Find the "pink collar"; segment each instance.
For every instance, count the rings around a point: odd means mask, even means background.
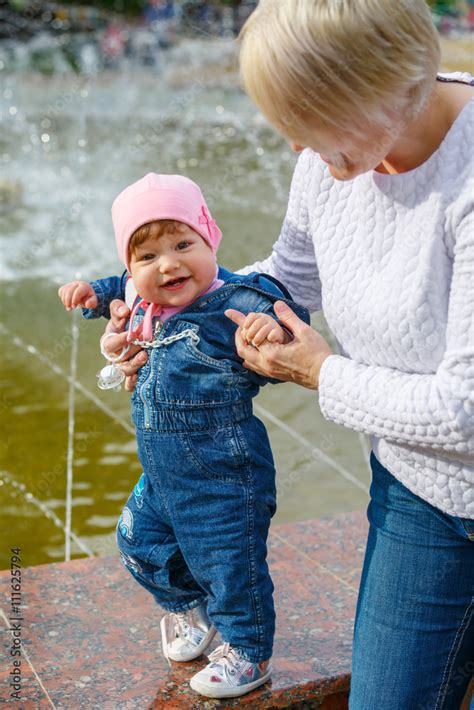
[[[159,317],[163,322],[185,308],[202,296],[215,290],[224,284],[223,280],[217,278],[217,274],[210,286],[191,301],[179,307],[169,307],[147,302],[139,297],[133,307],[130,317],[127,340],[130,342],[136,339],[151,342],[153,341],[153,317]],[[133,321],[136,314],[141,307],[145,312],[144,316],[140,323],[133,329]]]

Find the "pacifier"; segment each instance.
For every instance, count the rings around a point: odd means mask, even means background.
[[[105,340],[109,337],[117,335],[117,333],[111,332],[101,337],[100,344],[100,349],[103,356],[107,360],[108,364],[101,369],[97,375],[98,382],[97,383],[99,388],[104,390],[113,389],[117,391],[121,390],[121,385],[125,379],[125,374],[117,367],[115,363],[119,362],[130,349],[130,344],[126,345],[122,350],[120,354],[116,356],[111,356],[105,352],[104,347]]]

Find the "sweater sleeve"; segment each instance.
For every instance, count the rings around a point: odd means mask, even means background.
[[[338,355],[329,356],[321,367],[319,400],[322,413],[328,419],[348,427],[398,443],[451,456],[459,460],[470,459],[474,452],[474,214],[471,207],[460,219],[454,231],[453,270],[449,299],[445,354],[434,374],[412,374],[389,368],[362,364]]]
[[[314,178],[318,176],[312,171],[321,169],[315,162],[315,154],[307,148],[299,157],[292,180],[287,210],[279,238],[273,246],[271,255],[262,261],[258,261],[236,272],[242,274],[247,274],[253,271],[270,274],[283,283],[290,292],[294,300],[305,306],[312,312],[321,309],[321,285],[309,223],[307,193],[310,181],[315,182]]]

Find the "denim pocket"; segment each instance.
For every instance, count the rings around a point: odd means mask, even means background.
[[[156,404],[182,404],[194,406],[212,407],[216,404],[225,404],[236,401],[238,395],[235,385],[236,379],[230,364],[224,353],[222,359],[212,356],[218,354],[210,343],[206,343],[202,337],[199,341],[199,326],[186,321],[181,321],[173,329],[172,336],[177,338],[152,354],[152,363],[153,381],[150,377],[151,386],[146,385],[142,388],[150,391]]]
[[[222,359],[218,359],[207,354],[202,350],[202,346],[200,342],[196,342],[193,338],[189,337],[185,339],[185,344],[189,355],[194,359],[204,364],[215,368],[220,371],[224,371],[232,374],[232,370],[229,361]],[[181,330],[189,330],[198,335],[200,327],[193,323],[183,321],[180,325]]]
[[[250,459],[247,447],[237,425],[233,424],[211,431],[200,431],[196,432],[188,431],[179,433],[184,451],[194,466],[204,475],[211,478],[233,483],[246,480],[249,475],[249,463]]]
[[[469,540],[474,541],[474,520],[467,519],[463,518],[459,518],[459,519],[464,530]]]

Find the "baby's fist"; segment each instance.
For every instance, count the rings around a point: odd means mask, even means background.
[[[242,335],[247,342],[257,348],[265,341],[271,343],[284,344],[290,341],[291,337],[287,331],[285,331],[273,317],[267,314],[257,313],[249,313],[246,317],[242,327]]]
[[[67,310],[71,310],[79,306],[86,308],[95,308],[98,304],[97,297],[93,288],[89,282],[77,280],[64,285],[58,290],[58,294],[64,305]]]

